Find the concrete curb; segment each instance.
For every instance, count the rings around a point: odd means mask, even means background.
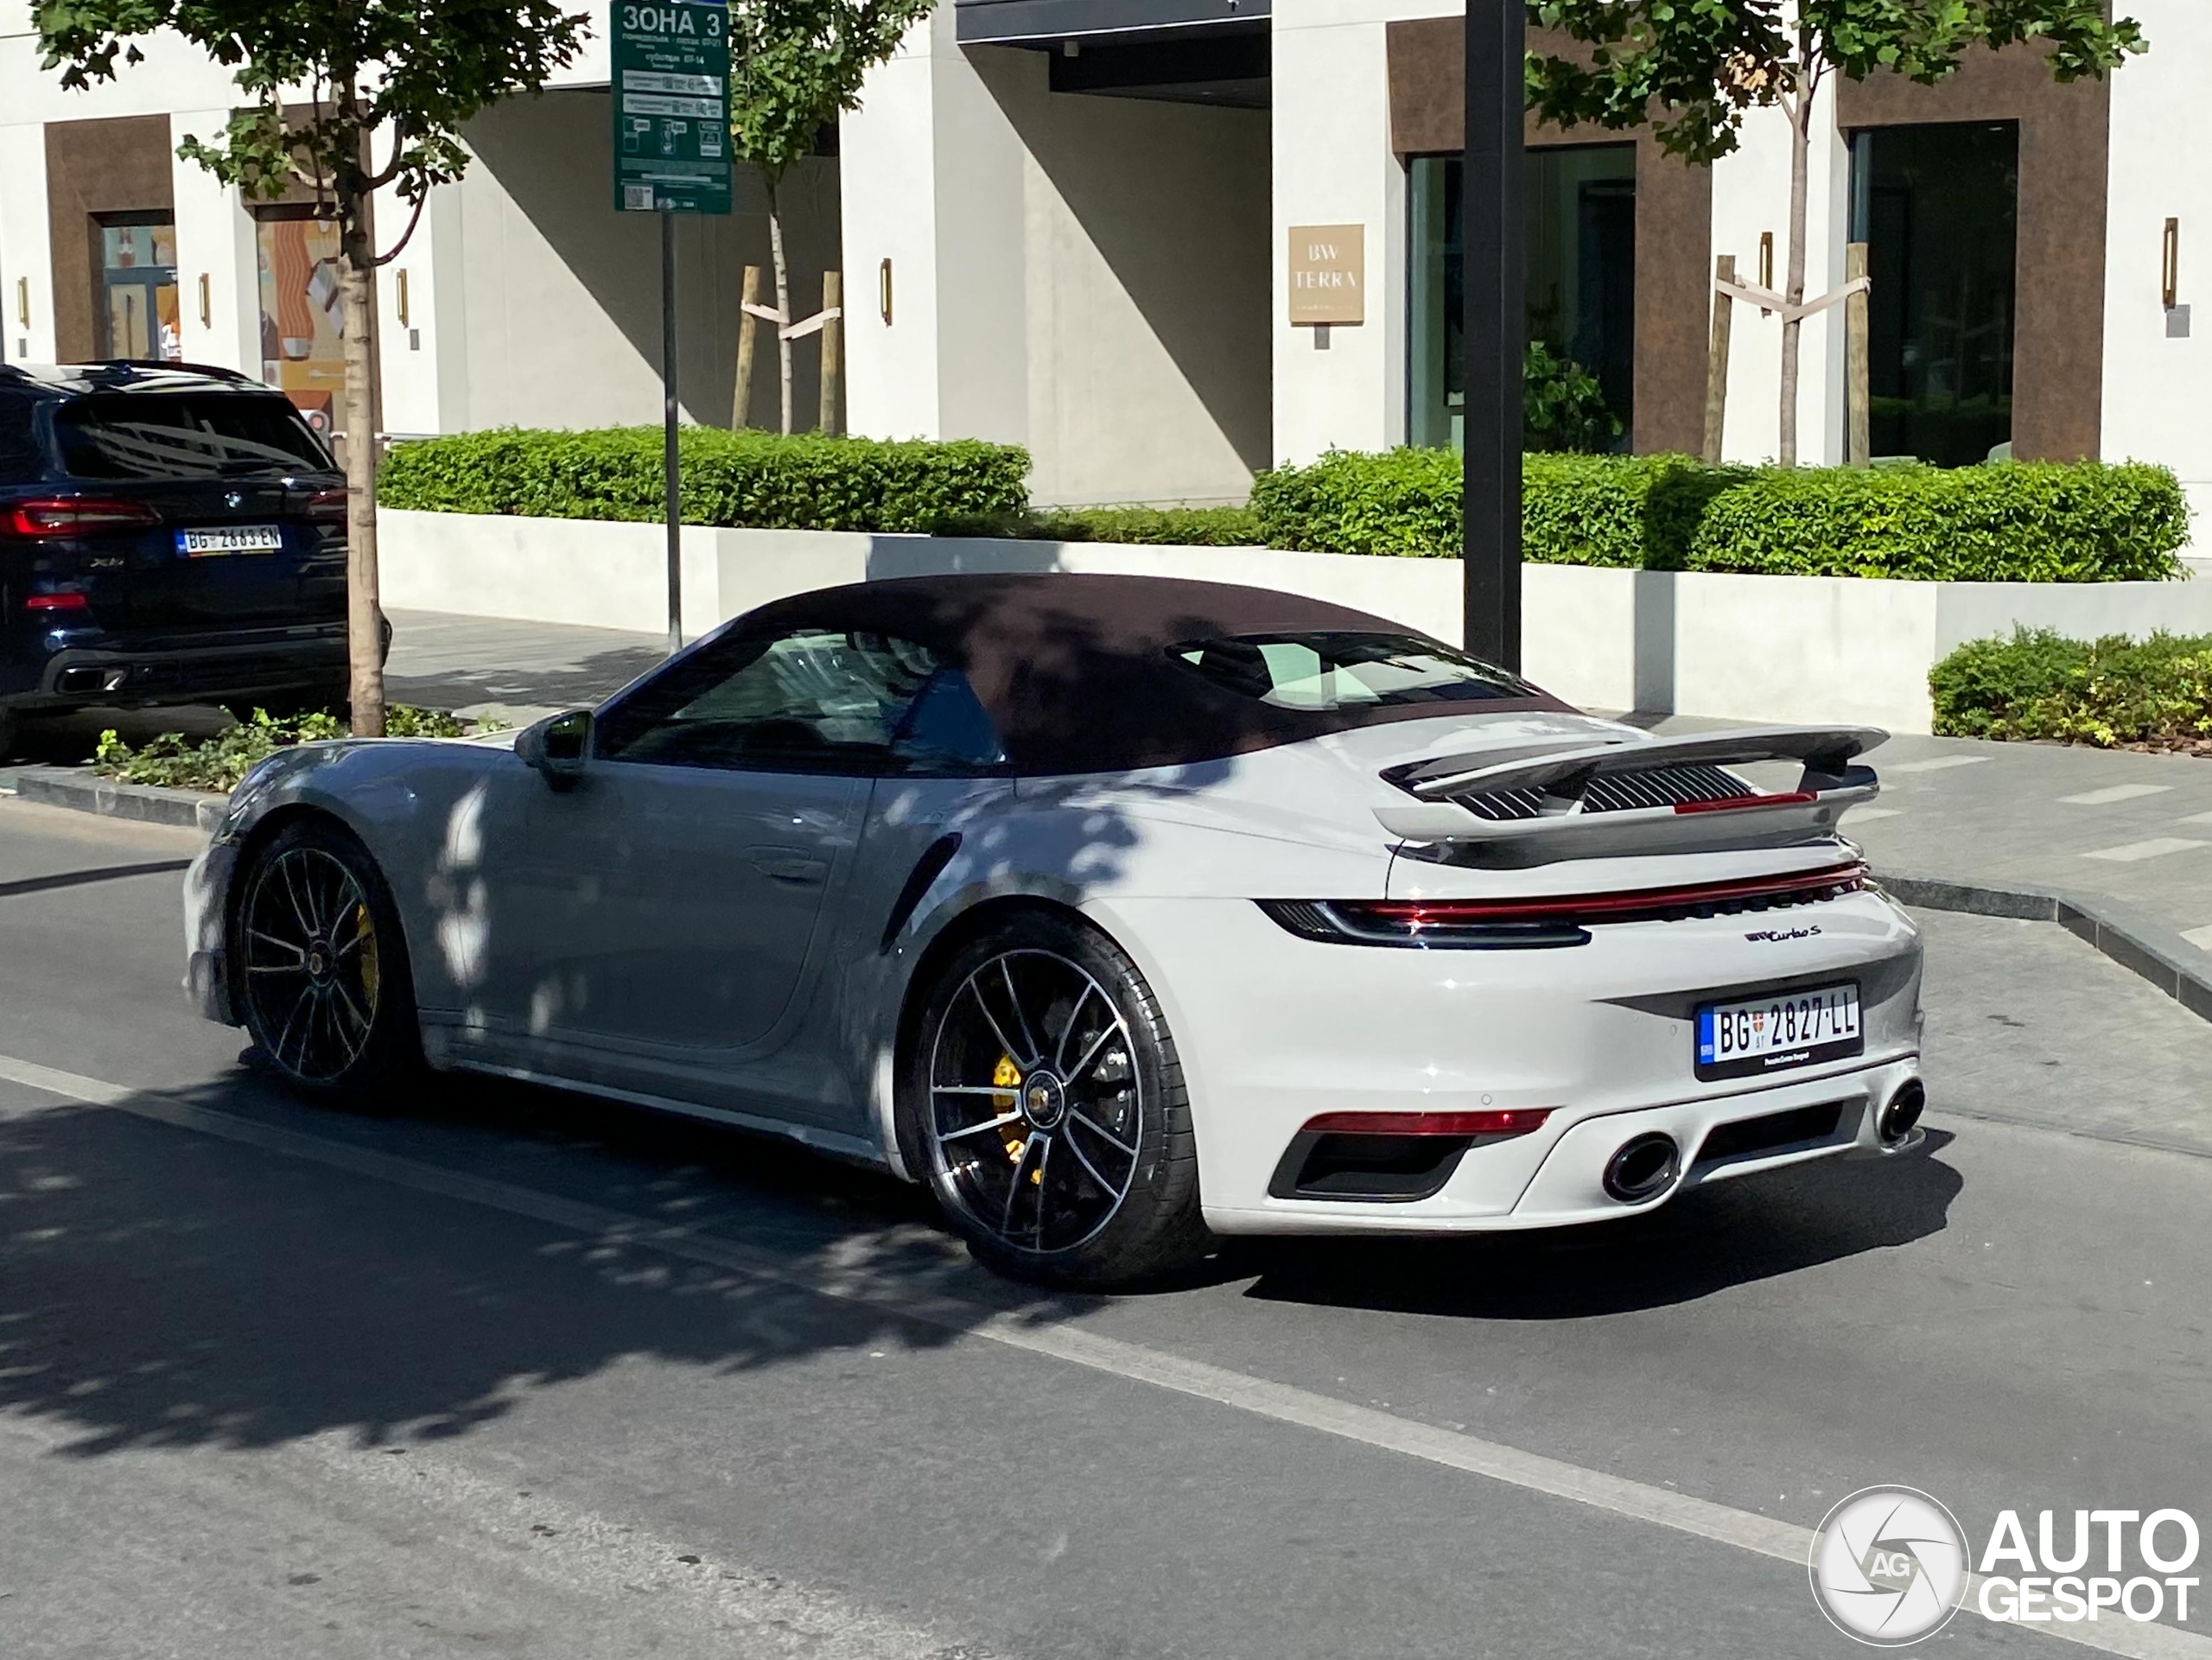
[[[2143,978],[2202,1018],[2212,1021],[2212,956],[2192,946],[2176,932],[2119,902],[2101,898],[2093,900],[2041,888],[1976,884],[1877,871],[1879,885],[1902,903],[1923,908],[2057,923],[2104,955]]]
[[[1902,903],[1921,908],[2056,923],[2202,1018],[2212,1021],[2212,955],[2196,949],[2175,932],[2113,900],[2086,899],[2031,887],[2005,887],[1878,871],[1878,883]],[[0,785],[11,785],[20,798],[54,806],[212,832],[228,798],[204,792],[134,785],[97,777],[82,769],[32,766],[0,771]]]
[[[29,766],[8,769],[0,777],[22,799],[100,815],[198,830],[211,833],[220,817],[228,797],[204,792],[137,785],[99,777],[82,768]]]

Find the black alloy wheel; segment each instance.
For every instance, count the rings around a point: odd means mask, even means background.
[[[368,1098],[379,1088],[398,1081],[419,1058],[419,1039],[405,951],[389,890],[365,850],[344,830],[312,821],[294,821],[259,849],[240,875],[231,944],[239,1010],[261,1053],[288,1084],[313,1093]]]
[[[955,953],[932,983],[902,1097],[901,1129],[910,1167],[926,1180],[950,1218],[988,1264],[1023,1277],[1095,1288],[1140,1280],[1179,1266],[1203,1250],[1208,1237],[1199,1216],[1195,1142],[1179,1062],[1158,1004],[1133,963],[1102,935],[1073,918],[1044,911],[1020,913]]]

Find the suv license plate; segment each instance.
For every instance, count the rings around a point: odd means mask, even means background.
[[[1859,1055],[1864,1050],[1859,989],[1853,983],[1772,994],[1755,999],[1701,1006],[1696,1012],[1695,1076],[1702,1080],[1754,1076]]]
[[[180,530],[175,533],[178,551],[189,557],[282,550],[283,538],[278,525],[246,525],[218,529]]]

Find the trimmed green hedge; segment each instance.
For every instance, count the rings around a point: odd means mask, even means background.
[[[1524,459],[1523,556],[1532,562],[1740,573],[1879,576],[1918,580],[2075,582],[2165,579],[2180,574],[2176,554],[2188,541],[2188,506],[2166,468],[2133,464],[2002,464],[1950,470],[1912,467],[1869,470],[1709,467],[1691,457],[1533,454]],[[1246,508],[1030,510],[1026,496],[1028,456],[1020,448],[975,442],[891,442],[692,428],[683,430],[683,515],[687,522],[731,526],[1015,536],[1076,541],[1241,545],[1406,557],[1457,557],[1461,548],[1461,462],[1449,451],[1332,452],[1311,464],[1261,473]],[[661,433],[653,427],[575,432],[510,429],[400,443],[385,458],[378,499],[386,506],[463,512],[652,521],[662,513]]]
[[[681,431],[681,511],[684,522],[726,526],[929,533],[952,521],[1010,516],[1026,511],[1029,456],[1021,448],[980,442],[897,442],[687,427]],[[383,461],[378,493],[380,505],[400,509],[617,520],[658,520],[664,512],[662,429],[640,427],[572,432],[509,428],[395,444]]]
[[[2133,464],[2009,464],[1949,470],[1915,467],[1868,470],[1714,468],[1686,456],[1530,455],[1524,458],[1523,557],[1532,562],[1744,573],[1880,576],[1912,580],[2075,582],[2168,579],[2179,574],[2177,553],[2188,541],[2188,508],[2179,485],[2166,468]],[[1326,551],[1457,557],[1460,550],[1460,463],[1448,451],[1405,449],[1379,454],[1330,453],[1307,467],[1281,468],[1255,479],[1251,505],[1270,545]]]
[[[2212,637],[2157,634],[2140,641],[2117,635],[2084,642],[2046,630],[2018,629],[2011,638],[1968,642],[1931,669],[1929,681],[1937,735],[2012,740],[2060,740],[2106,747],[2133,745],[2202,749],[2212,745]]]

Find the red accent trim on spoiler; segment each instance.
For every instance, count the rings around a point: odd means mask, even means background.
[[[1674,805],[1673,811],[1677,814],[1741,811],[1789,805],[1808,805],[1819,799],[1816,792],[1801,791],[1784,793],[1747,795],[1713,799],[1683,801]]]

